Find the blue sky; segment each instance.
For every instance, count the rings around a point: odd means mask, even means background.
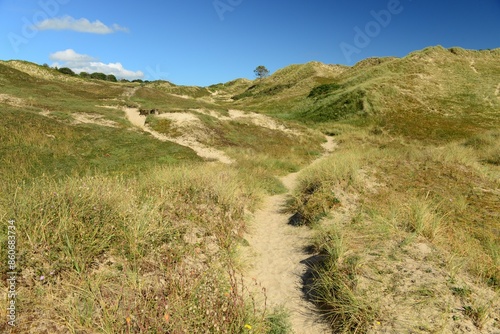
[[[456,46],[472,49],[500,48],[500,0],[465,0],[443,1],[419,0],[316,0],[312,1],[300,0],[275,1],[265,0],[144,0],[140,1],[50,0],[0,0],[0,60],[19,59],[59,66],[68,66],[78,71],[99,71],[127,78],[162,79],[178,84],[203,86],[232,80],[240,77],[253,78],[253,69],[262,64],[272,72],[291,64],[318,61],[326,63],[352,65],[365,58],[376,56],[403,56],[412,51],[435,45]]]

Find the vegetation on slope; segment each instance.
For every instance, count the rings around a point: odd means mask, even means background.
[[[18,289],[18,332],[34,331],[65,332],[69,329],[78,332],[193,332],[239,332],[246,323],[261,324],[264,316],[247,309],[245,291],[232,267],[231,253],[245,226],[244,212],[254,206],[260,190],[249,188],[239,178],[235,170],[218,166],[199,165],[188,167],[155,168],[139,177],[126,178],[106,176],[68,177],[56,181],[46,177],[38,178],[33,185],[18,184],[14,192],[1,200],[1,218],[15,217],[18,236],[17,243],[18,256],[17,265],[20,270]],[[2,263],[2,273],[8,272],[6,265]],[[5,247],[5,235],[2,234],[2,248]]]
[[[16,241],[18,276],[17,325],[13,332],[45,332],[57,333],[76,332],[242,332],[251,327],[259,333],[287,327],[282,310],[256,310],[234,267],[235,245],[239,243],[246,224],[246,216],[256,205],[264,192],[279,192],[281,185],[273,176],[306,163],[317,154],[318,136],[307,137],[297,145],[297,154],[286,150],[293,143],[288,136],[242,122],[223,122],[202,113],[198,115],[204,124],[219,135],[211,139],[209,144],[229,148],[242,144],[244,151],[234,150],[233,154],[241,158],[236,166],[202,164],[192,150],[172,143],[159,141],[131,127],[120,107],[133,104],[142,108],[157,108],[175,112],[208,107],[216,113],[223,109],[206,102],[174,95],[160,89],[136,85],[96,82],[70,77],[69,82],[61,79],[62,74],[29,63],[19,62],[14,66],[0,64],[0,102],[2,109],[0,137],[0,171],[3,182],[0,188],[0,220],[15,219],[18,236]],[[5,228],[0,234],[1,253],[6,254],[7,236]],[[9,269],[3,260],[0,269],[4,278]],[[1,304],[1,312],[6,312],[6,304]],[[2,331],[10,328],[4,323]]]
[[[485,326],[498,327],[498,300],[488,287],[498,292],[499,263],[498,252],[498,192],[498,133],[491,129],[498,129],[500,105],[498,95],[499,51],[467,51],[455,48],[448,50],[438,47],[416,52],[402,59],[369,59],[342,73],[332,82],[314,87],[305,100],[283,117],[304,121],[330,134],[339,134],[338,121],[370,130],[370,135],[352,145],[353,138],[347,134],[337,139],[349,146],[322,166],[306,172],[303,182],[289,205],[289,209],[305,223],[315,223],[329,213],[350,203],[336,192],[345,187],[355,196],[361,196],[360,207],[351,219],[358,225],[355,229],[348,221],[320,233],[317,249],[324,257],[321,266],[310,269],[316,278],[311,287],[311,294],[323,308],[336,331],[365,331],[382,321],[400,331],[413,330],[418,327],[455,331],[462,326],[481,329]],[[399,252],[408,252],[405,247],[423,241],[432,244],[443,253],[434,256],[447,264],[450,277],[440,276],[446,284],[433,288],[422,285],[420,299],[424,298],[424,306],[434,309],[433,317],[445,317],[431,328],[428,324],[413,324],[401,329],[401,319],[417,318],[409,312],[402,318],[391,317],[393,309],[375,300],[379,295],[369,296],[374,290],[359,291],[357,280],[367,273],[355,271],[358,266],[369,261],[365,253],[391,246],[378,239],[358,251],[356,242],[346,245],[342,236],[350,231],[359,238],[375,238],[366,234],[367,228],[373,228],[387,240],[402,240],[401,246],[391,254],[380,254],[380,267],[387,266],[386,257],[404,258]],[[358,172],[365,176],[366,170],[384,186],[384,193],[372,199],[362,188],[367,185],[363,182],[355,188]],[[449,304],[431,307],[436,294],[451,296]],[[375,225],[369,215],[385,210],[386,214]],[[465,289],[475,298],[457,295],[456,290]],[[390,294],[393,299],[408,292],[399,290]],[[463,311],[456,314],[447,310],[453,306]],[[344,259],[339,253],[340,245],[348,254]],[[424,263],[441,267],[426,258]],[[416,300],[410,297],[406,302],[410,303]],[[361,144],[364,151],[356,150]],[[393,147],[399,140],[403,144]],[[394,230],[386,231],[389,225]]]
[[[290,114],[336,137],[341,147],[330,159],[305,170],[295,195],[289,200],[288,209],[305,224],[309,224],[319,232],[313,246],[319,259],[310,265],[309,297],[320,306],[335,332],[478,332],[494,332],[499,330],[500,302],[498,298],[500,271],[499,245],[500,173],[498,162],[500,151],[498,78],[500,73],[498,50],[470,51],[455,48],[448,50],[438,47],[413,53],[402,59],[369,59],[344,72],[331,83],[320,85],[310,91],[306,102]]]
[[[270,76],[264,79],[255,80],[247,86],[245,90],[233,95],[233,99],[232,104],[239,107],[256,111],[277,114],[285,113],[293,109],[296,103],[300,102],[306,93],[319,84],[330,82],[334,78],[341,73],[346,70],[346,66],[328,65],[317,62],[310,62],[310,63],[299,65],[292,65],[277,71]]]
[[[340,120],[357,116],[363,118],[369,117],[371,122],[375,122],[393,133],[424,139],[438,140],[457,139],[472,134],[480,128],[491,128],[498,119],[496,112],[500,108],[500,103],[495,93],[500,73],[498,62],[500,51],[496,50],[476,51],[468,51],[455,48],[448,50],[436,47],[413,53],[401,59],[394,58],[365,60],[336,77],[334,81],[328,85],[314,88],[306,101],[290,112],[293,118],[314,122],[328,122],[332,120]],[[434,128],[433,132],[426,132],[430,128]]]
[[[319,231],[317,239],[313,244],[320,260],[310,267],[312,278],[309,287],[309,294],[323,310],[336,332],[361,332],[390,330],[396,332],[494,332],[498,330],[500,261],[499,252],[500,172],[498,161],[500,154],[500,133],[496,129],[485,133],[480,131],[463,139],[433,144],[406,136],[397,136],[384,132],[379,128],[337,127],[329,131],[338,133],[339,149],[330,159],[303,171],[301,181],[288,208]]]
[[[288,328],[283,311],[257,310],[234,268],[236,244],[241,243],[247,214],[256,208],[262,195],[283,190],[276,176],[299,170],[318,156],[321,137],[316,130],[335,136],[340,148],[331,157],[302,171],[299,184],[287,207],[293,214],[318,231],[311,243],[315,261],[309,264],[306,295],[318,305],[336,332],[493,332],[499,329],[499,281],[500,143],[499,50],[473,51],[435,47],[413,53],[403,58],[368,59],[350,68],[311,63],[291,66],[259,81],[238,80],[205,88],[177,86],[164,81],[145,84],[104,82],[71,77],[41,66],[17,61],[0,63],[0,178],[0,220],[15,219],[17,228],[19,325],[13,332],[87,333],[100,332],[207,332],[248,333],[284,332]],[[120,108],[126,105],[168,113],[188,114],[198,121],[184,128],[167,118],[148,116],[148,126],[169,136],[199,131],[201,143],[223,150],[237,162],[230,166],[203,163],[190,148],[157,140],[131,126]],[[295,135],[245,119],[231,118],[230,109],[252,110],[277,115]],[[6,228],[0,232],[0,251],[5,254]],[[1,276],[6,278],[7,261],[0,263]]]

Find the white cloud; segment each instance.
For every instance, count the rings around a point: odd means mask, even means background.
[[[99,34],[109,34],[120,31],[123,32],[129,32],[128,28],[123,27],[117,24],[114,24],[110,27],[98,20],[91,22],[87,18],[76,19],[70,16],[63,16],[65,17],[47,19],[37,24],[35,28],[39,30],[71,30],[79,32]]]
[[[113,74],[118,78],[131,79],[129,80],[143,78],[145,74],[141,71],[134,71],[125,69],[121,63],[109,63],[107,64],[99,61],[95,58],[88,55],[78,53],[71,49],[57,52],[50,54],[49,58],[54,62],[51,66],[58,67],[68,67],[77,73],[85,72],[90,73],[98,72],[108,74]]]
[[[55,53],[50,54],[49,58],[50,60],[58,62],[58,61],[75,63],[84,62],[82,63],[94,61],[96,59],[92,57],[87,55],[81,54],[76,53],[75,51],[71,49],[67,49],[67,50],[55,52]]]
[[[129,32],[129,29],[125,27],[121,27],[121,26],[117,24],[113,24],[112,27],[115,30],[113,31]]]

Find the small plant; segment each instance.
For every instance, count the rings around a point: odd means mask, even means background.
[[[460,287],[456,286],[451,288],[453,294],[462,298],[466,298],[466,297],[470,296],[471,292],[469,288],[467,287]]]
[[[353,273],[346,271],[342,264],[332,263],[329,258],[322,264],[314,269],[314,282],[311,287],[311,293],[314,297],[314,300],[320,308],[324,317],[330,324],[335,333],[364,333],[369,329],[377,317],[377,312],[373,305],[366,304],[363,298],[357,296],[354,288],[352,279]]]
[[[487,320],[489,316],[490,310],[490,306],[480,305],[482,306],[473,306],[469,305],[462,308],[465,315],[471,319],[475,326],[479,328],[480,329],[482,329]]]
[[[337,224],[327,230],[321,229],[314,239],[314,249],[322,255],[321,260],[310,267],[313,278],[307,287],[309,296],[320,308],[325,319],[330,324],[335,333],[364,333],[376,319],[377,312],[374,306],[366,303],[364,298],[357,293],[357,272],[359,268],[360,257],[356,254],[346,255],[346,243],[342,234],[341,229]]]
[[[286,309],[282,307],[278,307],[273,309],[271,313],[266,316],[266,322],[268,326],[267,334],[286,334],[291,333],[292,327],[289,318],[290,315]]]
[[[432,241],[439,233],[443,227],[442,225],[443,217],[437,211],[438,208],[430,203],[427,199],[421,199],[415,198],[407,207],[409,214],[405,224],[406,229],[410,232],[414,232],[418,235],[422,235]]]
[[[298,197],[294,197],[288,201],[288,205],[289,211],[294,212],[294,219],[290,222],[294,225],[302,225],[304,224],[309,225],[317,222],[328,215],[328,214],[333,207],[340,204],[340,200],[335,195],[331,188],[326,185],[318,184],[309,184]]]

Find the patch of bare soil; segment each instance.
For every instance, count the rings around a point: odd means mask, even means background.
[[[123,98],[126,99],[130,99],[137,91],[140,87],[135,87],[127,89],[126,89],[122,95]]]
[[[308,226],[295,227],[289,224],[290,215],[282,212],[289,193],[266,197],[261,209],[255,215],[249,233],[246,237],[250,246],[243,250],[242,259],[249,267],[244,275],[261,308],[266,302],[269,307],[284,306],[289,313],[294,332],[298,334],[312,334],[331,333],[331,329],[326,324],[322,322],[314,305],[306,299],[303,290],[303,282],[307,269],[307,263],[311,255],[307,251],[313,232]],[[296,186],[298,173],[292,173],[282,178],[282,182],[290,192]],[[329,153],[337,146],[331,137],[324,147]],[[260,292],[265,289],[265,296]]]
[[[202,125],[198,118],[190,113],[172,113],[159,115],[160,118],[167,118],[175,122],[177,127],[189,129],[189,131],[183,131],[182,135],[174,137],[163,134],[153,130],[145,124],[146,116],[140,115],[139,109],[127,107],[123,109],[127,118],[133,125],[143,131],[150,133],[152,136],[161,141],[170,141],[190,148],[197,153],[197,155],[205,159],[219,161],[226,164],[230,164],[234,162],[224,152],[214,148],[206,146],[199,141],[197,136],[200,136],[200,131],[193,131],[193,129]],[[138,87],[128,89],[123,93],[122,97],[127,100],[131,98],[139,88]],[[193,127],[193,124],[200,125]]]
[[[127,118],[131,123],[132,125],[141,129],[142,130],[144,130],[146,118],[146,116],[140,114],[139,110],[135,108],[127,108],[129,107],[125,108],[124,109]]]
[[[16,97],[6,94],[0,94],[0,103],[1,103],[16,107],[22,107],[27,105],[26,101],[20,98]]]
[[[474,73],[478,74],[479,73],[476,68],[475,65],[475,60],[470,60],[470,67]]]
[[[258,126],[277,131],[280,131],[294,136],[298,136],[301,134],[298,132],[288,128],[282,124],[278,121],[268,116],[262,114],[251,112],[247,112],[239,110],[228,110],[228,116],[222,115],[214,111],[201,109],[195,110],[200,113],[205,114],[223,121],[232,121],[247,122],[252,124]]]
[[[72,115],[74,120],[71,124],[94,124],[102,126],[111,127],[117,127],[117,123],[113,121],[105,119],[104,120],[104,116],[96,114],[82,113],[75,113],[73,114]]]
[[[385,251],[373,252],[365,257],[361,266],[357,290],[366,292],[368,298],[378,305],[381,318],[374,326],[370,333],[483,333],[493,333],[500,334],[498,317],[495,321],[495,315],[498,311],[498,297],[488,288],[475,284],[473,280],[461,275],[451,276],[448,264],[441,260],[442,256],[436,248],[422,238],[407,245],[402,245],[395,240],[386,242]]]
[[[219,161],[226,164],[234,163],[224,152],[211,147],[209,147],[199,142],[193,131],[185,131],[181,136],[175,137],[168,136],[153,130],[146,126],[145,121],[147,117],[140,115],[139,110],[135,108],[124,108],[127,117],[132,124],[142,130],[149,133],[158,140],[174,142],[182,146],[188,147],[195,151],[197,155],[205,159]],[[181,127],[186,125],[187,123],[196,122],[192,117],[197,119],[194,115],[187,113],[182,114],[174,113],[172,114],[165,114],[161,116],[164,118],[170,118],[178,123]]]

